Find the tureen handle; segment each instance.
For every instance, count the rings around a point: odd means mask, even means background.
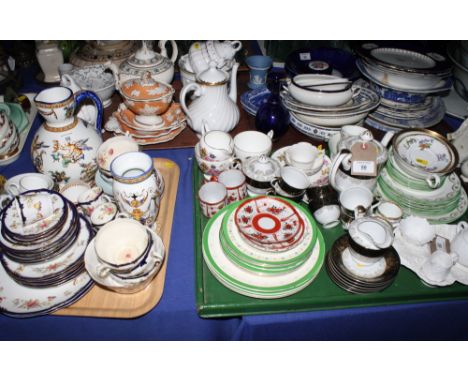
[[[182,88],[179,98],[181,106],[184,112],[189,120],[191,125],[193,129],[197,132],[198,132],[198,127],[201,133],[202,127],[196,126],[194,125],[194,121],[188,108],[186,104],[186,97],[188,92],[192,90],[194,90],[194,96],[197,98],[201,96],[202,92],[202,88],[196,83],[189,83]]]
[[[429,186],[429,187],[434,189],[440,186],[441,181],[439,176],[435,174],[433,174],[426,178],[426,182]]]
[[[95,122],[95,127],[99,134],[101,134],[102,121],[103,117],[103,110],[102,103],[100,99],[97,94],[91,91],[81,91],[77,93],[76,92],[75,99],[76,108],[78,108],[81,103],[85,100],[87,99],[91,99],[95,105],[97,110],[97,114]]]
[[[166,48],[165,47],[165,46],[168,41],[171,43],[172,49],[172,55],[170,59],[174,64],[176,60],[178,55],[178,48],[176,42],[173,40],[160,40],[158,44],[159,48],[160,48],[160,52],[163,56],[168,57]]]

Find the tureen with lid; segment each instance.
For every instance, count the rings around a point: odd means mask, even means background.
[[[175,41],[170,40],[172,47],[172,54],[171,58],[168,58],[165,46],[168,40],[160,40],[158,44],[161,53],[154,52],[145,40],[142,42],[142,46],[136,53],[131,56],[118,67],[112,63],[108,63],[105,65],[119,77],[119,82],[124,82],[129,79],[140,78],[144,72],[150,72],[153,79],[161,82],[168,83],[172,82],[174,74],[174,63],[178,54],[178,50]]]

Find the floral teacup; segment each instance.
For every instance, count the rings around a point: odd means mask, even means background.
[[[102,187],[97,186],[92,188],[85,191],[78,196],[78,207],[89,217],[91,216],[95,208],[104,203],[108,203],[112,202],[111,198],[103,193]]]
[[[94,210],[90,216],[91,223],[96,230],[113,220],[120,217],[124,218],[128,218],[128,215],[124,213],[119,213],[117,205],[111,202],[107,202],[97,206]]]

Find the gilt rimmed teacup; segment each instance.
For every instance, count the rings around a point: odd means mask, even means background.
[[[310,187],[310,183],[309,179],[304,172],[294,167],[290,166],[286,166],[281,168],[280,177],[273,180],[271,183],[276,193],[282,196],[289,197],[297,198],[301,198],[304,194],[307,188]]]
[[[219,211],[226,205],[227,193],[226,187],[222,183],[216,182],[207,182],[200,187],[198,194],[199,201],[201,209],[203,215],[209,218],[215,215]]]
[[[91,216],[95,208],[99,206],[100,204],[112,202],[112,200],[109,196],[105,195],[101,187],[96,186],[85,191],[78,196],[78,202],[77,206],[89,217]]]
[[[218,178],[218,182],[223,184],[226,188],[227,192],[227,204],[234,202],[239,201],[243,199],[247,196],[247,189],[246,178],[242,171],[235,169],[231,169],[221,173]]]
[[[210,162],[215,161],[221,161],[226,160],[233,156],[234,150],[234,145],[233,140],[230,134],[222,131],[210,131],[201,136],[199,143],[199,149],[200,157],[205,160]]]

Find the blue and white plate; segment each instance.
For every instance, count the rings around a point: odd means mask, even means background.
[[[246,92],[241,95],[240,100],[242,106],[246,112],[253,116],[255,116],[258,110],[262,104],[266,103],[268,98],[271,93],[269,89],[265,87],[265,88],[256,89],[252,90]]]
[[[369,115],[368,119],[374,120],[381,124],[400,129],[411,128],[428,128],[436,125],[444,118],[445,112],[445,108],[441,98],[440,97],[436,97],[432,106],[426,113],[415,118],[411,118],[406,115],[403,115],[394,113],[391,117],[388,112],[385,114],[381,113],[378,109]]]
[[[415,89],[411,89],[391,88],[387,85],[374,78],[367,70],[363,64],[359,60],[356,60],[356,64],[361,73],[373,83],[378,85],[376,91],[380,90],[380,97],[387,98],[397,102],[418,103],[423,102],[424,98],[424,95],[442,92],[449,90],[452,86],[452,81],[450,78],[446,78],[439,87],[428,90]]]

